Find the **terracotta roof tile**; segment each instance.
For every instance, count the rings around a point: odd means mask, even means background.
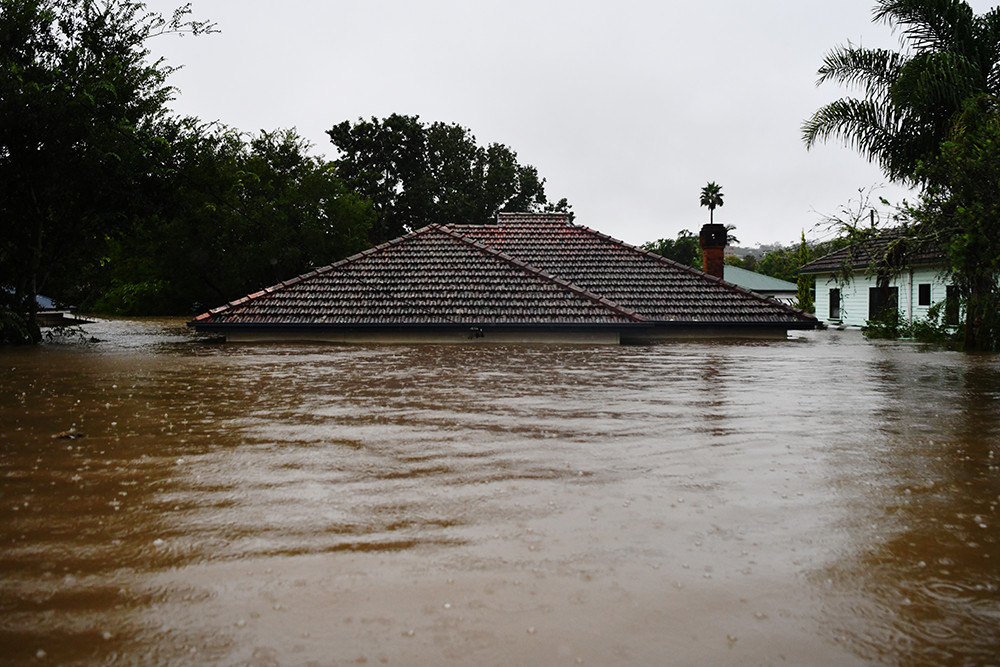
[[[501,214],[496,225],[452,227],[455,231],[509,254],[522,258],[531,265],[556,275],[632,310],[651,321],[732,322],[744,317],[757,322],[794,322],[810,318],[800,312],[749,291],[588,228],[568,224],[564,216],[538,214]]]

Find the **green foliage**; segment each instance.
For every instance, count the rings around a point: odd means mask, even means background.
[[[947,141],[942,144],[939,158],[921,165],[921,172],[928,182],[919,204],[907,210],[915,222],[913,235],[916,240],[942,248],[948,253],[951,281],[958,288],[966,314],[965,329],[965,349],[1000,350],[1000,177],[1000,111],[995,99],[983,97],[970,100],[956,118]]]
[[[37,342],[41,337],[37,325],[31,325],[24,316],[5,307],[0,307],[0,345],[22,345]]]
[[[174,149],[175,174],[163,184],[155,214],[139,219],[128,237],[108,239],[106,257],[85,267],[85,288],[76,299],[97,311],[133,315],[166,314],[197,311],[205,304],[221,304],[368,248],[367,234],[375,217],[370,204],[342,186],[332,164],[308,155],[309,144],[289,129],[247,137],[224,128],[206,127],[188,119],[163,129]]]
[[[960,341],[963,335],[963,328],[959,327],[957,331],[944,322],[945,303],[941,302],[931,307],[926,318],[909,322],[904,319],[899,311],[895,309],[887,309],[876,319],[867,321],[862,334],[869,339],[885,339],[889,340],[904,339],[910,339],[925,343],[942,344]]]
[[[813,293],[814,277],[809,275],[798,275],[796,280],[797,286],[797,300],[796,307],[804,311],[812,313],[815,312]],[[803,231],[801,235],[801,239],[799,247],[796,270],[810,261],[811,253]]]
[[[741,258],[735,255],[727,255],[724,259],[724,264],[735,266],[742,269],[756,272],[759,266],[757,258],[753,253],[750,253]]]
[[[700,270],[702,266],[701,248],[698,237],[688,230],[681,230],[675,239],[660,239],[642,244],[640,248],[650,251],[677,262]]]
[[[873,224],[866,230],[853,230],[857,248],[878,248],[868,265],[882,283],[905,268],[914,254],[935,246],[948,252],[951,278],[959,289],[966,312],[965,349],[1000,349],[1000,297],[997,293],[998,267],[998,184],[997,153],[1000,55],[1000,7],[979,16],[963,0],[879,0],[874,18],[901,29],[907,49],[902,53],[849,46],[838,48],[828,55],[819,72],[821,82],[829,80],[862,88],[865,99],[844,98],[819,109],[802,127],[807,146],[832,137],[841,139],[881,165],[889,178],[923,185],[924,190],[919,207],[904,206],[904,213],[914,221],[886,235]]]
[[[781,248],[766,253],[759,263],[758,272],[776,278],[790,282],[796,282],[800,263],[798,251],[792,246]]]
[[[964,336],[964,327],[955,328],[946,324],[944,315],[947,304],[943,301],[931,307],[926,318],[910,322],[901,332],[901,337],[914,339],[921,342],[941,344],[950,341],[961,341]]]
[[[886,309],[876,318],[868,320],[862,332],[866,338],[873,339],[897,339],[901,337],[901,325],[903,319],[897,309]]]
[[[469,130],[456,124],[434,123],[425,125],[418,117],[394,114],[382,120],[343,122],[327,131],[340,156],[335,162],[338,175],[350,189],[373,202],[377,217],[371,233],[371,242],[380,243],[431,223],[450,224],[485,224],[495,221],[498,212],[570,210],[564,199],[552,206],[545,196],[544,183],[533,166],[518,164],[516,153],[505,145],[495,143],[485,147],[479,146]]]
[[[13,308],[31,328],[35,325],[36,296],[56,274],[71,275],[102,251],[107,238],[128,232],[137,217],[149,211],[147,193],[157,187],[159,142],[152,130],[172,92],[165,82],[170,70],[157,61],[151,61],[143,42],[152,35],[178,31],[205,32],[212,26],[184,21],[188,9],[182,8],[169,20],[147,12],[141,3],[116,0],[2,0],[0,15],[0,220],[0,282],[15,289]]]
[[[859,88],[864,98],[842,98],[822,107],[803,126],[803,139],[808,147],[831,138],[839,139],[879,164],[890,179],[919,183],[918,164],[934,157],[948,132],[952,117],[969,98],[983,93],[1000,94],[1000,79],[996,75],[1000,62],[1000,7],[976,17],[970,6],[962,0],[878,0],[873,18],[901,31],[906,49],[901,53],[880,49],[868,49],[850,44],[835,48],[825,59],[819,71],[819,83],[830,81]]]
[[[157,310],[157,306],[162,303],[165,295],[169,288],[169,284],[160,280],[152,280],[139,283],[125,283],[118,279],[112,279],[110,288],[105,290],[93,307],[92,311],[123,315],[142,315]]]

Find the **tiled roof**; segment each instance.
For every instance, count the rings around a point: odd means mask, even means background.
[[[700,272],[583,227],[570,224],[564,215],[501,214],[497,224],[482,226],[430,226],[341,261],[258,292],[196,317],[192,324],[199,327],[255,326],[398,327],[445,325],[494,325],[515,326],[570,325],[586,327],[650,326],[655,323],[812,325],[812,317]]]
[[[455,231],[523,260],[528,263],[629,308],[653,322],[736,323],[795,322],[812,319],[803,313],[681,264],[615,239],[591,229],[568,224],[564,217],[540,214],[500,214],[497,224],[478,226],[454,226]]]
[[[285,282],[200,316],[195,322],[262,324],[378,325],[395,324],[617,324],[643,321],[642,317],[618,305],[496,251],[439,226],[430,226],[322,269]]]
[[[868,268],[872,260],[872,256],[881,257],[885,255],[889,243],[900,238],[900,231],[890,231],[867,243],[854,245],[826,255],[800,267],[799,273],[809,274],[830,273],[838,272],[846,264],[856,270]],[[909,258],[909,264],[916,266],[924,266],[944,263],[945,253],[939,248],[933,247],[926,247],[912,252]]]

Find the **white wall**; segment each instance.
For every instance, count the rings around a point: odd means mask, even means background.
[[[868,320],[870,287],[876,287],[876,278],[867,276],[862,272],[855,272],[852,281],[846,285],[838,285],[832,274],[816,274],[816,316],[820,321],[851,326],[864,326]],[[947,279],[939,267],[921,267],[905,273],[889,284],[898,288],[898,306],[902,317],[908,320],[918,320],[926,318],[930,306],[920,306],[918,298],[919,292],[918,284],[931,284],[931,305],[944,301],[946,296]],[[830,290],[838,288],[841,292],[841,320],[831,320],[830,315]]]

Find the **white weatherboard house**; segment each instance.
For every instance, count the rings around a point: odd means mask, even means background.
[[[943,254],[929,250],[912,258],[910,268],[890,281],[887,293],[879,289],[876,275],[867,275],[871,256],[866,249],[855,247],[852,254],[851,249],[843,249],[813,261],[800,268],[800,273],[815,276],[815,313],[818,320],[831,325],[863,327],[870,319],[875,319],[884,308],[895,305],[904,321],[924,320],[933,305],[946,301],[955,288],[949,284]],[[887,237],[875,241],[870,249],[872,253],[881,254],[891,238]],[[959,324],[959,312],[950,308],[944,316],[948,324]],[[839,277],[846,262],[851,267],[851,280],[844,284]]]

